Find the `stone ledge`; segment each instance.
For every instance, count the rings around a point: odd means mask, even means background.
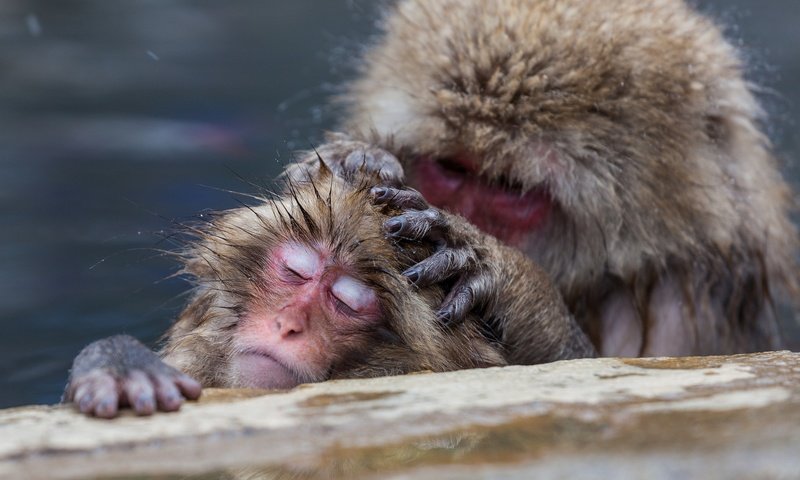
[[[674,359],[589,359],[548,364],[310,384],[285,392],[208,390],[200,402],[188,404],[179,413],[143,418],[127,415],[112,421],[85,418],[66,406],[31,406],[0,411],[0,476],[11,478],[77,478],[111,476],[216,477],[222,475],[237,478],[354,478],[374,476],[400,478],[455,478],[497,476],[526,479],[534,475],[571,478],[622,477],[673,478],[800,478],[800,353],[772,352],[724,357],[694,357]]]

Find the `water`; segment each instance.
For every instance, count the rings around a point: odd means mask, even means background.
[[[181,308],[186,285],[176,279],[164,280],[177,266],[151,249],[175,247],[165,236],[177,223],[205,210],[237,207],[237,198],[221,190],[253,190],[240,177],[260,183],[268,182],[290,158],[291,151],[319,141],[321,131],[332,126],[336,113],[326,106],[326,100],[352,72],[351,61],[361,42],[374,32],[374,3],[366,0],[296,0],[292,2],[241,0],[234,2],[171,0],[148,2],[5,0],[0,6],[0,257],[0,406],[57,402],[72,358],[88,341],[123,331],[152,344]],[[757,82],[765,87],[764,98],[775,121],[769,126],[779,152],[787,159],[800,158],[800,141],[794,121],[800,117],[800,58],[796,54],[800,33],[793,28],[800,18],[800,2],[772,0],[768,9],[755,0],[701,2],[726,24],[741,26],[728,32],[744,45]],[[798,170],[789,162],[787,169],[794,179]]]

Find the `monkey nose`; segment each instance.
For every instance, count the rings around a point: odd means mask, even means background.
[[[295,313],[297,314],[281,316],[276,319],[276,325],[278,333],[281,338],[286,338],[302,334],[307,328],[308,319],[304,313]]]

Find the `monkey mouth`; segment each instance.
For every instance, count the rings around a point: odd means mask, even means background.
[[[248,349],[236,356],[231,363],[241,386],[252,388],[283,389],[293,388],[301,383],[296,372],[280,359],[264,350],[258,349]]]
[[[478,162],[465,155],[459,155],[445,159],[421,158],[416,162],[416,184],[423,195],[432,205],[463,216],[481,230],[494,236],[507,244],[519,246],[534,232],[544,227],[554,207],[554,201],[548,190],[543,187],[525,190],[518,183],[508,179],[490,180],[479,173]]]

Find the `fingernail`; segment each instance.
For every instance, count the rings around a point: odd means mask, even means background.
[[[402,274],[405,276],[413,283],[415,283],[419,280],[420,274],[419,270],[413,268],[408,270],[407,270]]]
[[[387,192],[387,189],[382,187],[376,187],[372,188],[371,193],[375,198],[379,199],[385,196]]]
[[[149,410],[153,408],[153,402],[148,398],[144,396],[140,396],[142,397],[137,398],[135,406],[135,411],[144,411]]]
[[[446,309],[448,310],[440,310],[437,314],[437,318],[442,324],[446,325],[446,326],[450,324],[452,320],[453,313],[451,309]]]
[[[396,234],[401,230],[403,223],[402,219],[396,218],[392,218],[385,223],[385,227],[389,234]]]
[[[100,416],[106,416],[111,414],[114,410],[116,401],[112,399],[107,399],[100,402],[96,409],[96,413]]]

